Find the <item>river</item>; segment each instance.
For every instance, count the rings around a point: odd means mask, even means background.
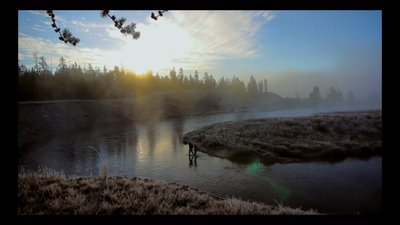
[[[293,109],[264,112],[251,112],[231,113],[197,116],[192,116],[184,118],[149,122],[138,122],[115,126],[108,126],[68,133],[48,139],[35,142],[27,146],[19,157],[19,168],[32,169],[42,166],[61,171],[68,175],[91,176],[101,174],[105,165],[108,169],[109,175],[115,175],[153,179],[185,184],[190,186],[222,197],[226,196],[275,204],[279,202],[291,207],[300,207],[304,209],[316,209],[320,212],[338,214],[374,214],[382,212],[382,157],[374,157],[366,160],[350,159],[335,163],[326,163],[322,162],[263,165],[257,159],[235,162],[211,156],[198,151],[198,158],[192,161],[188,160],[188,147],[182,144],[182,137],[185,133],[204,126],[223,121],[235,121],[253,118],[307,116],[315,113],[372,109],[377,107],[356,106],[350,107],[331,107]]]

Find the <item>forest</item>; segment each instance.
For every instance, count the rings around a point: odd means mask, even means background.
[[[257,100],[268,93],[268,86],[267,79],[258,81],[251,75],[247,83],[236,77],[215,79],[214,76],[205,71],[202,75],[196,70],[194,74],[186,75],[183,69],[179,67],[178,72],[174,67],[170,70],[168,75],[154,74],[151,70],[143,74],[138,74],[130,70],[115,65],[113,69],[94,67],[89,63],[83,68],[75,62],[75,63],[67,65],[66,59],[62,56],[57,67],[53,73],[44,56],[39,56],[35,52],[33,66],[30,68],[22,64],[18,64],[18,101],[25,101],[61,100],[70,99],[116,99],[137,97],[157,92],[169,92],[180,93],[186,91],[219,91],[231,94],[238,100],[246,102],[250,99]],[[345,97],[339,89],[332,87],[327,91],[326,98],[323,98],[319,87],[315,86],[311,92],[307,101],[317,103],[324,99],[328,102],[354,101],[354,94],[349,90]],[[299,96],[295,96],[297,100],[300,100]]]

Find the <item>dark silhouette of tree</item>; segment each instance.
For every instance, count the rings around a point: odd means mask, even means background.
[[[65,58],[61,57],[59,60],[59,68],[63,70],[64,70],[68,67],[67,66]]]
[[[333,102],[335,102],[343,100],[343,95],[339,89],[335,89],[334,87],[330,87],[330,88],[327,94],[327,100]]]
[[[249,96],[251,97],[255,97],[257,94],[257,83],[254,77],[252,76],[251,75],[249,82],[247,86],[247,91]]]
[[[194,74],[195,88],[195,89],[199,89],[201,85],[200,84],[199,78],[199,74],[197,70],[195,70]]]
[[[33,57],[33,65],[37,60],[37,68],[34,66],[28,70],[25,65],[18,65],[18,81],[19,101],[30,100],[50,100],[73,99],[93,99],[128,98],[138,96],[142,96],[161,91],[174,92],[184,100],[184,95],[180,91],[187,90],[196,90],[196,93],[200,93],[196,99],[198,106],[188,107],[201,111],[207,108],[217,110],[220,106],[220,99],[215,95],[216,91],[229,93],[234,96],[239,104],[247,99],[246,90],[246,86],[243,81],[236,77],[230,79],[223,77],[217,82],[213,76],[204,71],[204,79],[199,78],[198,71],[194,71],[194,75],[186,76],[183,69],[179,68],[178,73],[173,67],[166,75],[155,74],[150,71],[144,74],[137,74],[133,72],[117,66],[110,70],[105,67],[96,67],[89,63],[84,71],[77,63],[68,64],[65,58],[61,57],[53,77],[48,70],[48,65],[44,57]],[[184,105],[184,102],[180,102],[175,99],[173,104],[180,105]],[[257,82],[253,78],[251,83]],[[257,94],[257,85],[254,86]]]
[[[320,92],[320,90],[318,86],[316,86],[312,89],[314,90],[310,93],[310,100],[315,101],[313,102],[317,102],[320,101],[321,97]]]
[[[51,75],[49,68],[49,67],[44,56],[42,56],[38,59],[40,60],[38,64],[39,64],[39,70],[41,75]]]
[[[229,90],[226,88],[229,86],[228,81],[227,82],[223,76],[219,81],[217,85],[217,89],[223,91]]]
[[[268,92],[267,79],[264,79],[264,91],[267,92]]]
[[[136,23],[132,22],[133,23],[124,26],[125,22],[126,22],[126,18],[122,17],[118,19],[117,19],[115,15],[111,15],[109,14],[109,10],[103,10],[101,11],[101,15],[102,17],[106,17],[108,16],[114,22],[114,26],[120,30],[120,32],[126,35],[128,34],[132,35],[133,39],[138,39],[140,36],[140,32],[136,31]]]
[[[37,52],[33,52],[33,56],[35,65],[34,65],[33,69],[36,71],[36,75],[39,75],[39,71],[38,58],[39,60],[38,54]]]
[[[178,80],[183,80],[184,78],[184,74],[183,69],[184,68],[180,67],[178,73],[178,78],[177,76]]]
[[[258,88],[258,92],[261,93],[264,91],[263,86],[263,81],[261,81],[263,80],[259,81]]]
[[[212,90],[216,89],[216,87],[217,85],[215,80],[212,75],[209,75],[208,72],[205,72],[203,78],[203,82],[204,88],[208,90]]]
[[[18,100],[32,100],[36,98],[37,96],[37,84],[36,80],[37,76],[37,71],[35,71],[32,67],[29,71],[24,64],[23,66],[23,64],[19,66],[19,71],[20,73],[18,79]]]
[[[246,91],[246,87],[243,81],[242,81],[238,78],[234,76],[232,79],[232,85],[231,89],[236,95],[237,96],[242,96],[244,95]]]
[[[85,71],[87,77],[92,79],[96,78],[97,74],[95,70],[91,64],[89,62],[87,71]]]
[[[18,76],[22,76],[23,74],[27,73],[28,70],[26,66],[22,64],[23,65],[18,65]]]
[[[55,32],[59,33],[59,40],[63,41],[65,43],[69,43],[73,45],[74,46],[80,42],[80,39],[73,36],[71,32],[67,29],[63,29],[61,32],[61,29],[57,26],[56,22],[55,15],[52,10],[47,10],[47,13],[50,18],[51,18],[52,22],[51,26],[53,27]]]
[[[67,66],[65,58],[61,57],[59,60],[58,68],[56,70],[54,75],[57,76],[66,76],[67,74]]]
[[[172,70],[170,70],[169,74],[170,80],[174,83],[176,83],[177,77],[175,68],[174,66]]]

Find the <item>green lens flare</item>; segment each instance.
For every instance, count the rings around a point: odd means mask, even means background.
[[[287,188],[281,185],[280,185],[276,182],[270,177],[267,176],[267,174],[263,175],[263,176],[267,182],[270,187],[277,193],[280,199],[278,200],[282,201],[286,201],[290,196],[290,190]],[[249,163],[246,167],[246,171],[251,174],[255,174],[262,166],[262,164],[259,158],[257,158]]]
[[[247,171],[253,174],[257,172],[257,171],[262,165],[259,158],[258,158],[254,160],[249,164],[247,165],[246,170]]]

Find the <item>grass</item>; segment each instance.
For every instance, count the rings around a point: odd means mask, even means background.
[[[347,157],[368,158],[372,156],[381,154],[382,148],[382,111],[365,111],[360,112],[318,114],[314,116],[293,118],[272,118],[247,120],[233,123],[233,122],[218,123],[195,130],[184,135],[184,143],[191,142],[197,145],[201,151],[224,158],[234,158],[238,155],[246,154],[259,156],[265,164],[308,161],[339,161]]]
[[[222,198],[179,184],[137,178],[117,177],[68,177],[62,174],[46,169],[38,171],[19,172],[18,181],[18,214],[23,215],[144,215],[254,215],[258,214],[277,215],[318,215],[317,211],[286,207],[278,203],[274,206],[261,203],[245,201],[234,198]]]

